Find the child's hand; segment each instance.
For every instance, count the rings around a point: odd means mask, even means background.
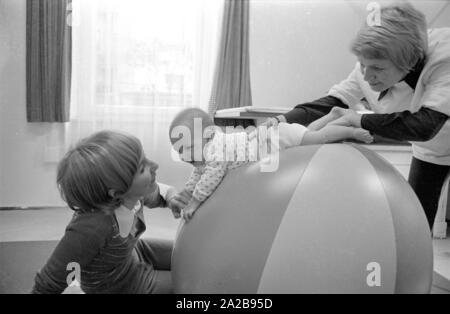
[[[192,198],[188,205],[183,209],[183,217],[186,221],[187,222],[192,219],[193,216],[195,212],[198,208],[200,205],[202,203],[194,198]]]
[[[181,210],[187,206],[192,197],[192,195],[186,190],[184,190],[178,193],[174,188],[175,191],[168,192],[168,196],[167,205],[172,211],[173,214],[175,218],[180,218],[181,216]]]
[[[267,128],[274,127],[278,125],[281,121],[281,119],[278,115],[278,117],[275,117],[269,118],[261,124],[261,126],[265,126]]]

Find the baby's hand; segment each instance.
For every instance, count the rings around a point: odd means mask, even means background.
[[[270,117],[272,118],[268,118],[265,122],[260,125],[263,126],[264,126],[268,128],[277,126],[278,125],[280,121],[280,117]]]
[[[189,206],[184,209],[183,210],[183,217],[186,221],[187,222],[191,219],[194,214],[196,210],[197,209]]]
[[[198,208],[200,205],[202,203],[194,198],[192,198],[188,205],[183,209],[183,217],[186,221],[187,222],[192,219],[193,216],[195,212]]]
[[[259,128],[252,128],[247,131],[249,141],[257,140],[261,140],[261,137],[264,137],[264,135],[268,136],[270,133],[270,128],[277,128],[278,126],[278,121],[274,119],[277,122],[271,123],[273,122],[270,122],[272,118],[271,118],[259,126],[257,127]]]
[[[171,210],[175,218],[180,218],[182,209],[188,205],[190,200],[191,200],[192,195],[186,190],[184,190],[178,193],[173,193],[169,198],[168,196],[167,205]]]

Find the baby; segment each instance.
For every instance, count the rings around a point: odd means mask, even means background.
[[[197,209],[216,189],[226,174],[228,170],[236,168],[251,161],[255,161],[264,157],[258,154],[254,141],[262,130],[257,129],[250,133],[244,132],[224,133],[219,127],[215,126],[211,117],[204,111],[198,108],[187,108],[178,113],[171,124],[169,134],[173,148],[179,153],[182,160],[193,165],[194,169],[184,188],[187,193],[192,196],[190,201],[183,211],[183,216],[186,221],[190,220]],[[368,143],[374,141],[369,132],[360,128],[326,125],[344,114],[340,108],[332,111],[327,115],[311,124],[310,128],[297,124],[280,123],[276,126],[269,129],[267,135],[279,134],[277,137],[269,136],[265,144],[272,148],[271,154],[277,153],[272,149],[283,150],[294,146],[330,143],[346,139],[353,139]]]

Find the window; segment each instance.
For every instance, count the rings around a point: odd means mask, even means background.
[[[96,42],[96,68],[98,80],[96,82],[96,104],[105,104],[109,90],[114,93],[118,100],[114,105],[125,106],[192,106],[193,78],[193,70],[194,26],[195,6],[189,6],[189,1],[173,1],[125,1],[117,2],[108,10],[101,10],[97,11],[98,22],[96,32],[99,36]],[[115,60],[116,69],[108,69],[110,60]],[[115,41],[118,45],[109,45],[109,40]],[[111,30],[112,34],[103,34]],[[104,28],[108,24],[112,28]]]
[[[215,54],[215,46],[205,47],[205,36],[205,28],[218,28],[220,1],[200,0],[74,0],[73,9],[73,49],[72,116],[76,119],[87,119],[105,117],[122,118],[127,115],[155,115],[155,110],[162,109],[166,111],[172,108],[177,110],[182,107],[198,106],[194,91],[199,88],[199,73],[205,73],[204,69],[197,71],[204,61],[199,56],[205,57],[204,49],[210,54]],[[213,26],[205,24],[205,18],[212,13],[213,19]],[[206,71],[212,79],[212,58],[208,58],[210,70]]]

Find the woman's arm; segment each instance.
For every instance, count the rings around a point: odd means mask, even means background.
[[[439,131],[448,119],[447,115],[429,108],[422,107],[418,112],[414,113],[406,111],[388,114],[362,114],[360,124],[362,128],[380,136],[392,139],[404,141],[427,141],[433,138]]]
[[[75,269],[71,268],[67,269],[69,264],[73,263],[77,263],[80,271],[98,254],[100,248],[104,247],[107,239],[112,234],[112,224],[111,217],[101,214],[81,214],[70,223],[66,229],[64,236],[60,241],[44,267],[37,273],[32,293],[39,294],[58,294],[64,291],[74,277],[70,276]]]
[[[333,96],[327,96],[322,98],[321,98],[314,101],[298,105],[290,111],[283,115],[285,118],[287,123],[296,123],[304,125],[308,125],[312,122],[324,116],[330,112],[333,107],[337,106],[338,107],[347,108],[349,107],[339,99]]]
[[[370,131],[375,134],[388,138],[399,140],[412,141],[427,141],[433,138],[441,129],[449,117],[450,113],[450,63],[446,62],[441,64],[433,70],[428,78],[424,79],[425,89],[420,101],[423,105],[420,110],[414,113],[407,111],[388,114],[379,114],[363,115],[360,122],[362,127]]]
[[[450,113],[450,63],[446,62],[441,64],[433,70],[428,78],[424,79],[425,89],[420,101],[423,105],[420,110],[414,113],[407,111],[388,114],[381,114],[363,115],[361,118],[361,126],[375,134],[388,138],[399,140],[412,141],[427,141],[433,138],[441,129],[449,117]]]

